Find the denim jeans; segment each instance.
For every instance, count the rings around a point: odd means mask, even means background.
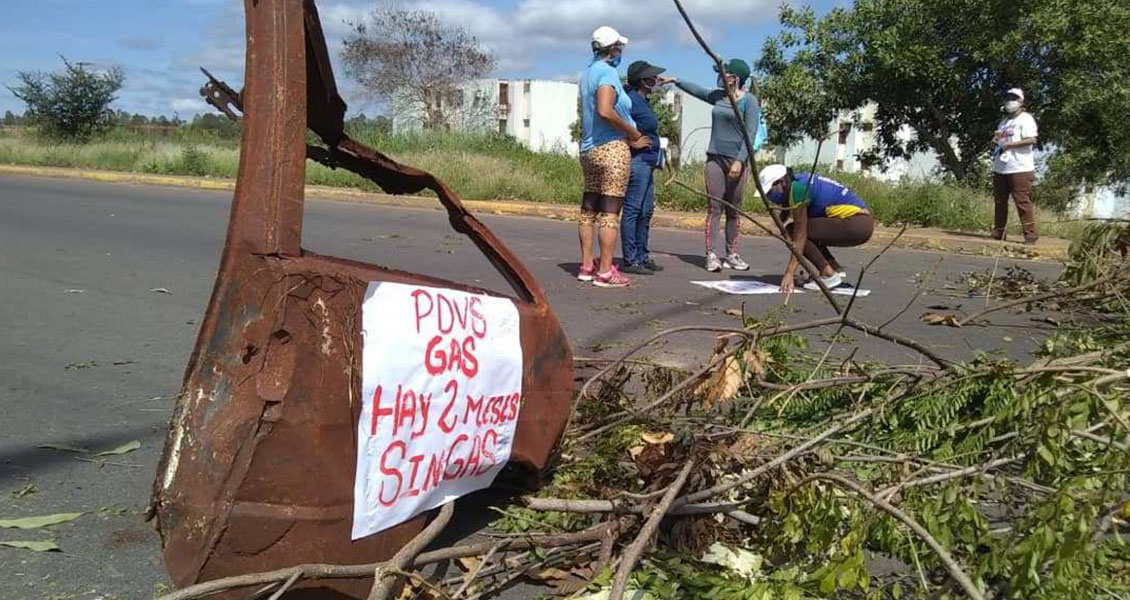
[[[653,175],[654,167],[643,160],[633,157],[631,164],[630,177],[622,210],[621,225],[622,256],[626,264],[641,264],[649,259],[648,241],[651,221],[654,211],[654,194]]]

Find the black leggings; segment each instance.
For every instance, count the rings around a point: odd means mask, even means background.
[[[836,260],[827,247],[851,247],[864,244],[871,238],[875,226],[873,217],[868,214],[858,214],[847,218],[835,218],[825,217],[808,219],[807,240],[803,253],[821,271]],[[789,234],[793,235],[796,222],[790,222],[787,227]]]
[[[583,212],[594,213],[601,213],[619,215],[623,204],[624,198],[587,192],[583,195],[581,207]]]

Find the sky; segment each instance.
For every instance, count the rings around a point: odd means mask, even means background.
[[[18,71],[52,71],[62,68],[61,56],[97,69],[116,64],[124,70],[126,81],[113,108],[153,116],[178,114],[182,119],[210,110],[197,93],[204,79],[197,67],[203,66],[237,89],[241,88],[243,63],[243,6],[239,0],[0,0],[0,114],[8,110],[20,114],[26,108],[6,87],[16,85]],[[714,80],[710,61],[694,42],[670,0],[400,0],[396,6],[433,11],[446,22],[464,26],[497,55],[499,78],[546,78],[574,80],[591,56],[588,44],[593,28],[610,24],[630,40],[621,69],[640,58],[667,68],[671,75],[708,84]],[[684,0],[684,6],[716,51],[726,58],[756,59],[765,38],[781,30],[777,22],[781,0]],[[350,107],[349,113],[378,114],[382,106],[351,83],[339,64],[339,52],[352,23],[361,22],[376,4],[373,0],[318,0],[318,6],[341,92]],[[820,14],[848,0],[789,0],[794,3],[812,6]]]

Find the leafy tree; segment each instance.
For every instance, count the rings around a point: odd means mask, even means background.
[[[6,110],[3,119],[3,126],[12,126],[16,125],[16,117],[10,110]]]
[[[350,24],[352,30],[345,40],[341,56],[347,73],[356,79],[363,88],[392,105],[394,110],[421,112],[425,129],[444,128],[463,106],[460,85],[468,81],[485,77],[495,70],[496,62],[494,55],[463,27],[444,25],[433,12],[381,6],[371,12],[367,21]]]
[[[193,131],[207,134],[222,138],[239,138],[241,131],[241,123],[233,121],[225,116],[213,113],[196,114],[188,127]]]
[[[124,75],[120,67],[114,66],[103,72],[90,71],[83,63],[72,63],[63,58],[64,71],[54,73],[30,72],[18,71],[19,86],[7,88],[28,106],[25,115],[46,133],[70,139],[84,140],[112,125],[115,115],[110,106],[116,99],[115,95],[124,83]]]
[[[1118,122],[1130,111],[1130,35],[1130,4],[1121,0],[857,0],[851,7],[835,9],[819,20],[811,9],[782,8],[781,21],[786,31],[767,40],[757,67],[766,75],[762,93],[773,108],[767,112],[775,143],[792,143],[804,133],[821,139],[832,133],[824,129],[837,110],[858,108],[869,102],[876,102],[876,156],[864,158],[890,159],[934,149],[945,169],[959,180],[975,181],[983,171],[993,131],[1000,118],[1001,93],[1014,85],[1026,90],[1028,109],[1038,118],[1044,150],[1054,150],[1050,165],[1061,180],[1130,181],[1130,132]],[[904,124],[913,128],[913,136],[899,135]]]

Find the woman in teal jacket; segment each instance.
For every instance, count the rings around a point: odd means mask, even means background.
[[[711,272],[720,271],[723,266],[740,271],[748,270],[749,266],[739,255],[737,245],[740,228],[738,208],[742,203],[747,171],[748,154],[740,126],[726,91],[726,86],[732,86],[739,110],[743,117],[750,140],[755,139],[760,118],[760,106],[757,98],[745,89],[751,74],[749,65],[741,59],[731,59],[725,66],[725,77],[719,76],[717,88],[708,89],[686,82],[672,80],[678,88],[712,106],[712,123],[705,167],[705,181],[707,194],[712,198],[708,202],[708,213],[705,225],[705,269]],[[725,236],[725,257],[720,260],[716,252],[716,244],[722,212],[726,215]],[[722,199],[726,204],[713,200]]]

